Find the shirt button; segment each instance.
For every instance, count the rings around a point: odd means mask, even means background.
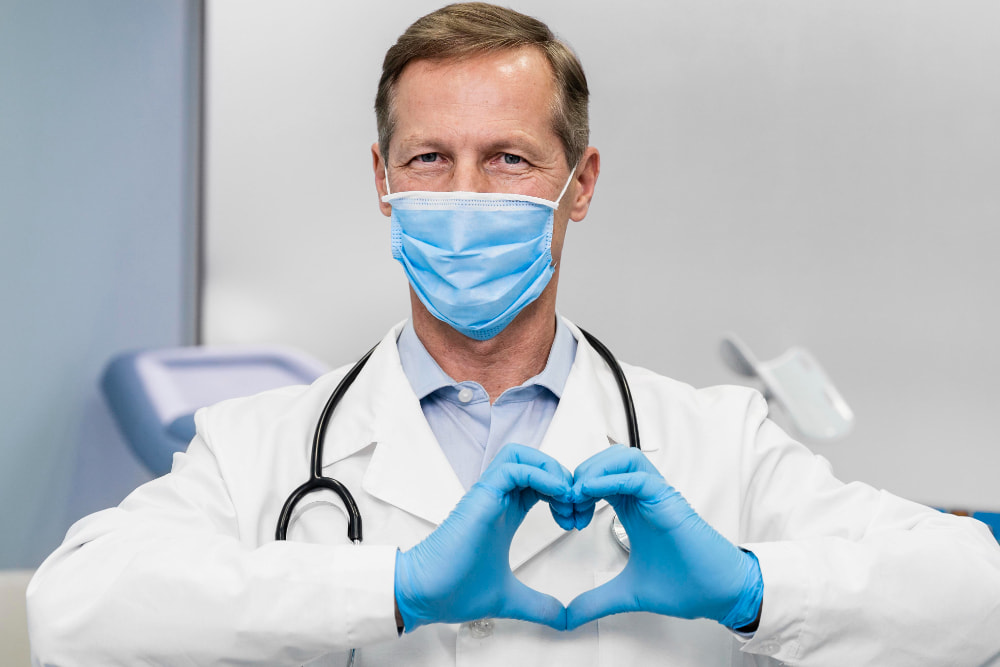
[[[778,653],[781,647],[779,643],[775,641],[765,641],[758,647],[758,651],[761,655],[772,656]]]
[[[469,403],[473,399],[474,395],[473,390],[467,387],[463,387],[458,393],[458,400],[463,403]]]
[[[478,639],[484,639],[492,636],[494,628],[494,622],[490,619],[480,619],[470,622],[468,625],[471,637]]]

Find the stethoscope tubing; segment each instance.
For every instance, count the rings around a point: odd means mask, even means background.
[[[313,437],[311,457],[310,478],[294,490],[283,505],[276,528],[276,540],[281,541],[285,540],[293,511],[300,500],[310,493],[322,489],[331,490],[341,498],[348,515],[348,537],[354,544],[360,544],[363,538],[362,527],[362,518],[354,497],[346,486],[339,481],[322,475],[322,458],[325,435],[335,409],[348,389],[353,383],[375,350],[374,346],[355,364],[341,380],[327,401],[322,411]]]
[[[628,382],[620,365],[607,347],[593,335],[581,328],[581,332],[588,342],[599,354],[605,360],[613,374],[619,390],[625,413],[628,433],[629,446],[640,449],[640,440],[634,403]]]
[[[285,541],[295,507],[304,497],[313,492],[324,489],[332,491],[337,494],[343,503],[348,516],[348,537],[355,545],[362,542],[362,518],[355,499],[347,487],[338,480],[322,475],[323,443],[334,412],[346,392],[357,378],[376,348],[372,347],[343,377],[328,399],[321,413],[313,436],[309,479],[294,490],[286,500],[279,515],[275,536],[278,541]],[[629,385],[621,367],[607,347],[587,331],[580,329],[586,340],[607,363],[614,376],[624,407],[630,447],[640,448],[639,434],[635,408]]]

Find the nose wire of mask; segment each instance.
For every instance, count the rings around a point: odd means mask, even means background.
[[[401,263],[417,296],[432,315],[470,338],[485,340],[496,336],[529,304],[541,294],[554,273],[551,250],[555,212],[573,177],[574,169],[555,202],[532,196],[500,193],[446,192],[413,191],[391,194],[386,170],[386,195],[381,201],[392,204],[392,256]]]

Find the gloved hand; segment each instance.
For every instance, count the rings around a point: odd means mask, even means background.
[[[756,619],[763,595],[763,583],[756,557],[737,548],[698,516],[681,495],[667,483],[660,473],[639,450],[617,444],[583,462],[574,472],[574,494],[577,514],[592,517],[594,505],[599,498],[606,498],[617,513],[629,536],[631,549],[625,569],[612,580],[575,598],[567,609],[567,629],[573,629],[596,618],[627,611],[645,611],[684,618],[706,617],[717,621],[730,628],[744,627]]]
[[[548,502],[557,521],[565,529],[573,528],[572,475],[554,459],[531,448],[519,445],[506,445],[443,523],[424,540],[409,550],[396,554],[395,591],[397,603],[407,633],[427,623],[455,623],[491,617],[520,619],[544,624],[559,630],[565,629],[566,610],[559,600],[530,588],[515,578],[510,568],[509,553],[512,538],[531,507],[541,499]]]

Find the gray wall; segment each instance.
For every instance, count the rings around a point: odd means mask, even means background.
[[[815,446],[845,479],[861,479],[924,502],[1000,510],[1000,445],[993,419],[1000,401],[1000,355],[997,351],[1000,220],[1000,4],[986,0],[784,0],[681,2],[518,0],[512,5],[547,21],[577,49],[588,71],[592,90],[593,143],[603,151],[603,170],[590,216],[570,229],[560,288],[561,310],[604,339],[620,357],[699,385],[737,380],[719,362],[716,346],[724,331],[737,331],[764,360],[797,343],[815,352],[858,415],[856,433],[841,444]],[[337,365],[354,359],[407,311],[404,275],[389,257],[388,223],[378,214],[368,149],[375,136],[371,107],[382,54],[403,28],[438,2],[333,3],[320,1],[214,0],[209,3],[206,341],[280,341],[295,344]]]
[[[104,363],[115,353],[131,348],[181,344],[194,338],[193,257],[197,176],[198,2],[181,0],[0,0],[0,309],[5,321],[0,337],[0,420],[4,425],[0,453],[0,567],[33,567],[58,544],[70,523],[86,513],[117,503],[130,489],[149,477],[119,439],[96,385]]]

